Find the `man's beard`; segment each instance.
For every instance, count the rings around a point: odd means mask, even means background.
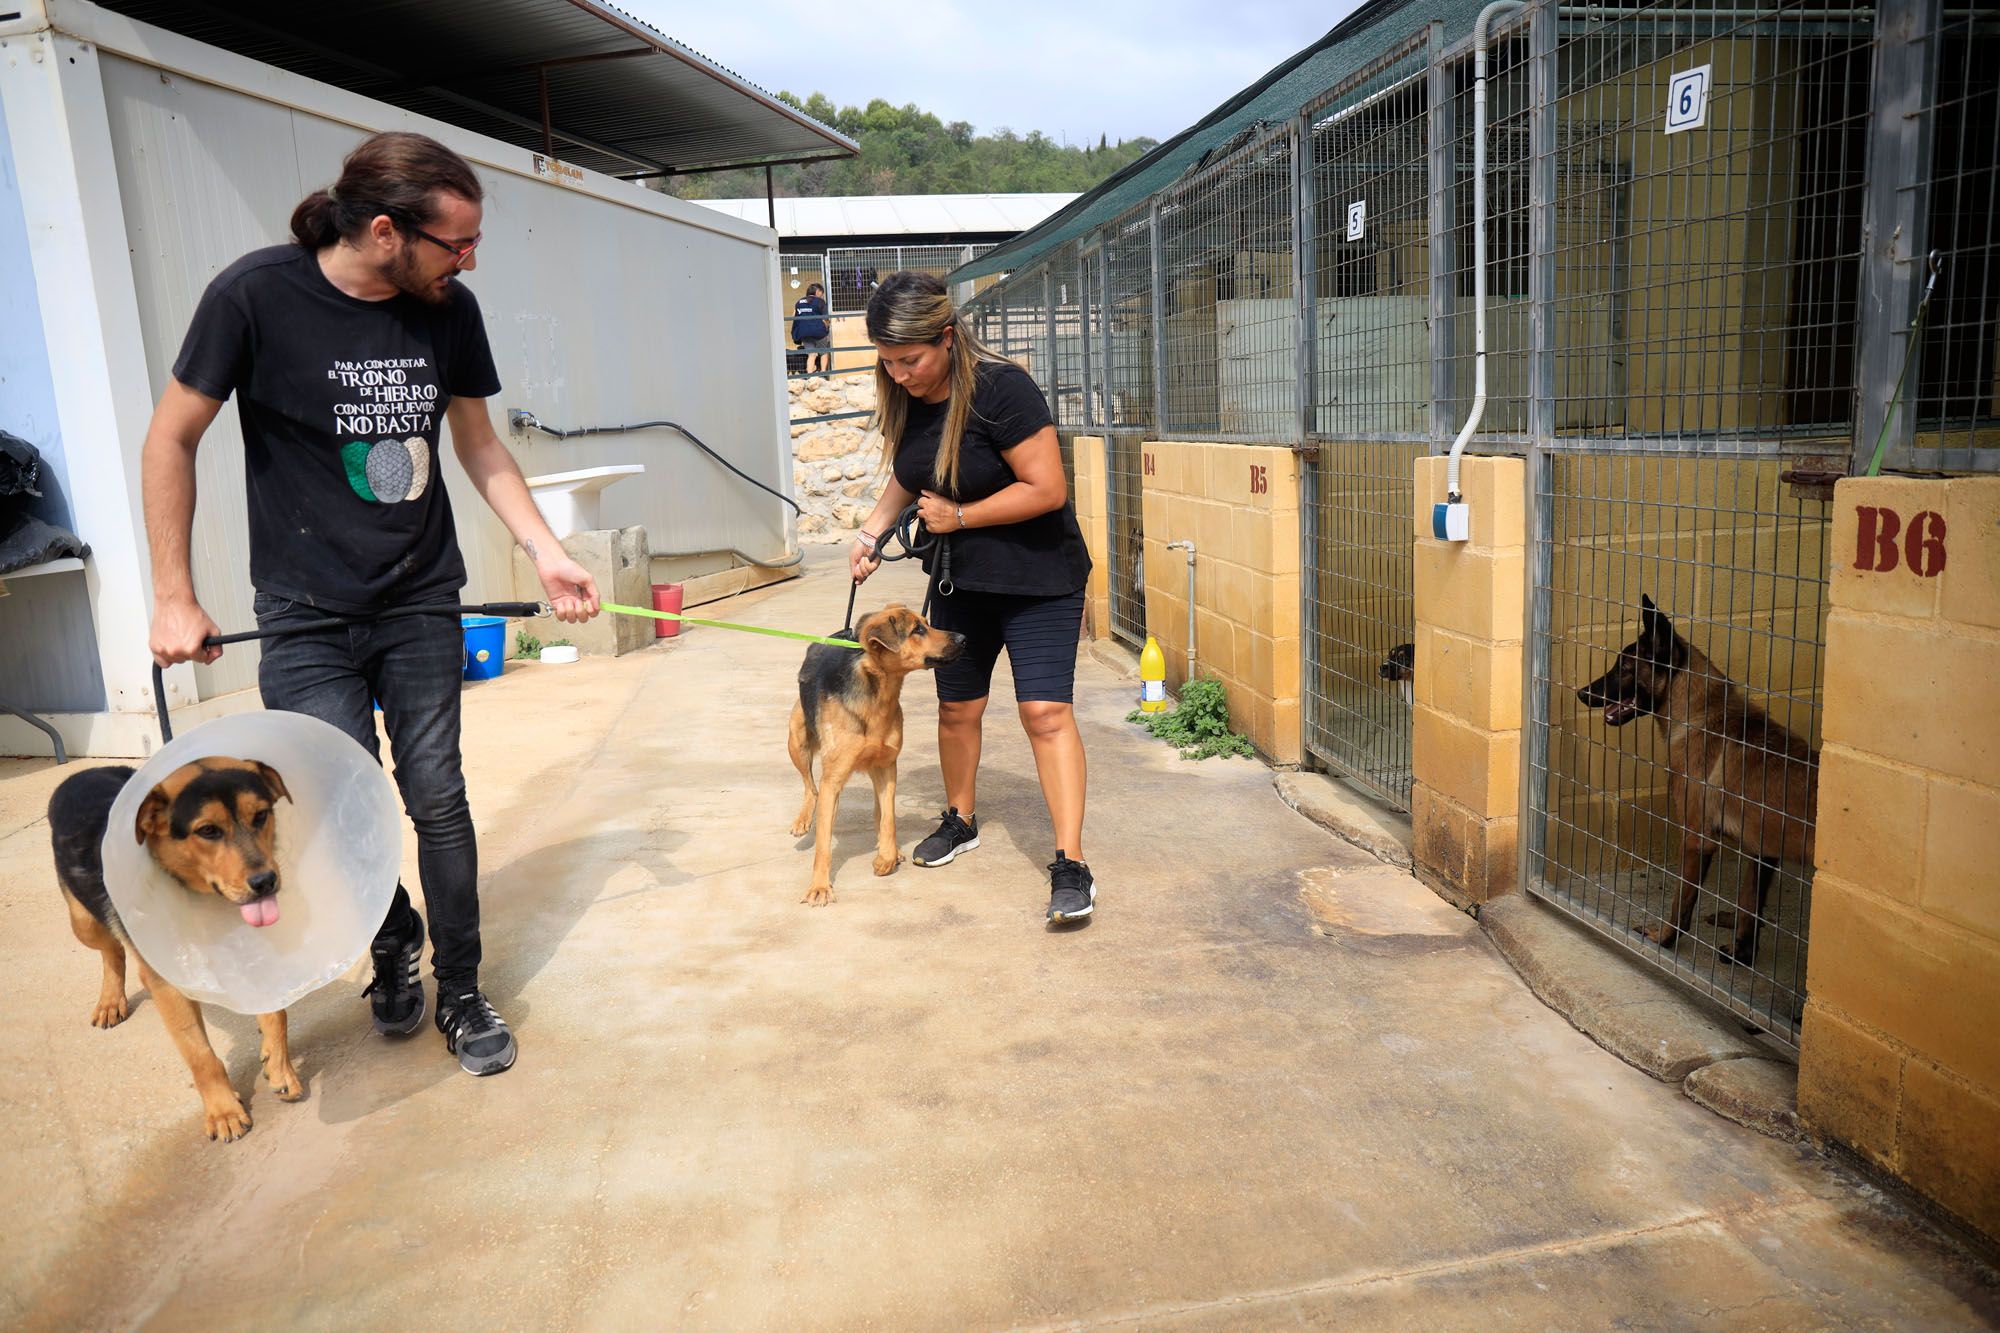
[[[425,280],[420,276],[414,250],[406,249],[385,265],[382,271],[384,277],[402,292],[428,304],[441,306],[449,304],[454,296],[449,280],[441,284],[435,279]]]

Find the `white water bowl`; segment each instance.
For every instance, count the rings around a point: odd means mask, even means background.
[[[525,481],[536,504],[558,539],[601,528],[601,492],[607,486],[626,477],[644,473],[646,466],[639,464],[605,466],[529,477]]]
[[[579,659],[579,650],[575,645],[546,646],[541,650],[540,659],[543,663],[558,664],[576,663]]]

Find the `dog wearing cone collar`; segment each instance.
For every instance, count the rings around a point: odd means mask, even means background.
[[[149,792],[138,809],[132,834],[181,889],[240,915],[247,929],[269,926],[279,919],[280,872],[274,858],[278,802],[292,799],[281,775],[267,764],[213,756],[181,766]],[[77,939],[100,953],[103,979],[90,1022],[98,1028],[113,1028],[130,1014],[125,992],[125,962],[129,952],[193,1078],[202,1102],[205,1133],[214,1141],[232,1141],[250,1132],[251,1119],[209,1042],[199,1004],[162,979],[135,950],[106,888],[101,849],[113,803],[136,770],[111,766],[86,770],[67,779],[53,793],[48,810],[56,872]],[[285,1011],[259,1015],[263,1072],[279,1100],[296,1101],[305,1088],[290,1060]]]

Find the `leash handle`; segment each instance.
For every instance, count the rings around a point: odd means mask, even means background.
[[[884,562],[914,558],[935,550],[936,558],[921,613],[928,620],[937,596],[949,597],[956,591],[951,570],[952,545],[949,534],[934,533],[922,524],[918,505],[912,504],[904,509],[876,545],[876,555]],[[892,539],[902,549],[894,553],[887,549]],[[852,597],[850,597],[850,622],[852,614]]]

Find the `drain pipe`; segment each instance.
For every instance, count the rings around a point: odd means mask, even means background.
[[[1460,458],[1482,420],[1487,400],[1486,341],[1487,273],[1487,84],[1489,27],[1494,17],[1523,7],[1523,0],[1493,0],[1479,14],[1474,29],[1474,133],[1473,202],[1475,333],[1475,392],[1469,415],[1452,445],[1447,464],[1447,504],[1434,506],[1433,533],[1438,539],[1463,541],[1469,538],[1469,522],[1460,487]]]
[[[1195,605],[1196,545],[1192,539],[1167,543],[1167,549],[1182,549],[1186,550],[1188,619],[1187,630],[1187,664],[1185,681],[1190,682],[1195,679],[1196,649],[1196,609]]]

